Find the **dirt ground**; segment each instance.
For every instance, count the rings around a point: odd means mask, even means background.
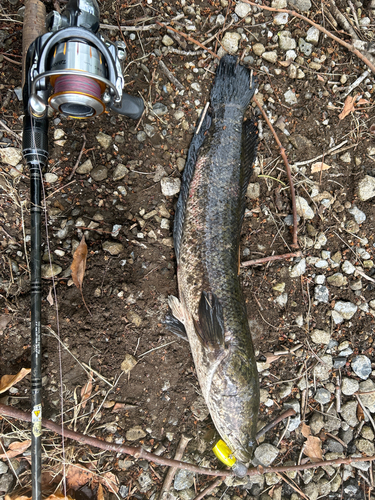
[[[189,457],[213,467],[219,466],[205,437],[214,428],[210,418],[199,419],[200,390],[188,344],[169,333],[163,324],[169,295],[177,295],[176,265],[171,232],[177,196],[163,196],[157,173],[173,178],[181,178],[181,159],[185,158],[199,112],[208,100],[217,61],[210,57],[191,54],[196,45],[185,40],[173,45],[184,53],[163,53],[165,28],[124,33],[129,52],[125,63],[126,92],[143,96],[150,110],[157,102],[167,106],[163,116],[147,111],[139,123],[111,113],[82,122],[54,114],[50,120],[50,156],[47,172],[57,175],[56,182],[44,183],[48,218],[43,230],[43,262],[48,263],[48,253],[61,271],[54,279],[57,301],[47,300],[53,286],[51,278],[43,279],[42,323],[43,327],[43,416],[59,423],[63,403],[65,425],[112,442],[132,444],[125,434],[138,425],[142,429],[140,443],[151,452],[161,445],[172,458],[182,433],[190,434]],[[358,58],[331,39],[322,37],[301,66],[305,78],[292,79],[280,53],[275,65],[252,54],[252,62],[246,63],[258,77],[259,93],[292,165],[321,155],[330,169],[311,174],[311,163],[292,168],[297,195],[306,199],[314,212],[313,219],[299,219],[298,235],[304,258],[321,256],[322,249],[350,260],[355,265],[364,265],[356,250],[362,246],[373,257],[375,209],[373,200],[361,201],[356,192],[361,179],[375,174],[375,164],[369,150],[374,144],[373,76],[354,90],[366,100],[341,121],[338,116],[344,105],[343,91],[332,89],[355,81],[366,68]],[[281,260],[265,265],[242,267],[241,276],[259,367],[261,388],[266,388],[274,405],[261,404],[259,419],[263,425],[279,414],[288,398],[280,400],[279,391],[281,382],[295,379],[329,349],[324,345],[311,345],[311,330],[327,330],[334,342],[348,341],[353,351],[339,375],[353,377],[349,361],[358,353],[374,359],[374,313],[360,309],[351,319],[335,325],[331,312],[337,300],[366,304],[374,298],[374,280],[364,280],[359,294],[348,285],[329,288],[329,301],[314,301],[315,277],[320,274],[329,276],[337,272],[331,265],[321,270],[308,263],[306,272],[297,278],[290,277],[290,267],[299,261]],[[25,165],[21,176],[8,165],[1,164],[0,263],[0,377],[30,367],[29,202],[29,179]],[[260,184],[260,194],[247,199],[247,211],[242,230],[241,261],[291,252],[292,233],[284,218],[291,214],[290,192],[279,150],[263,119],[255,172],[250,182]],[[13,90],[21,85],[20,55],[22,26],[16,15],[21,3],[8,2],[1,7],[0,32],[4,34],[0,58],[1,120],[14,132],[21,134],[23,109]],[[95,463],[97,473],[112,472],[129,490],[125,496],[147,499],[161,488],[165,468],[134,461],[126,468],[121,457],[69,443],[67,450],[71,463]],[[158,21],[167,22],[183,11],[180,2],[136,2],[104,1],[100,3],[102,22],[115,27],[101,31],[113,41],[121,39],[117,25],[142,26]],[[202,0],[192,4],[194,15],[186,8],[184,18],[172,25],[201,42],[223,29],[209,19],[222,13],[228,23],[236,4]],[[237,18],[230,31],[243,27],[247,39],[242,39],[237,54],[259,42],[271,52],[275,45],[273,38],[281,28],[290,30],[296,39],[305,36],[309,26],[295,17],[285,28],[272,23],[274,13],[259,10],[254,25]],[[85,233],[89,253],[82,291],[88,311],[70,277],[71,254]],[[280,444],[275,466],[298,460],[304,439],[300,431],[287,432]],[[28,377],[4,394],[1,402],[30,411],[30,381]],[[57,439],[47,441],[43,463],[55,471],[61,455]],[[94,171],[69,177],[85,142],[80,164],[91,160]],[[93,367],[92,392],[85,408],[77,408],[83,388]],[[2,127],[0,146],[21,148],[20,142]],[[186,90],[180,93],[159,67],[161,59]],[[154,485],[145,491],[136,481],[147,467]],[[366,214],[366,223],[358,225],[348,211],[354,205]],[[127,353],[138,361],[128,375],[120,368]],[[364,498],[366,483],[356,496],[342,496],[342,489],[319,498]],[[251,493],[239,486],[216,494],[242,497]],[[285,428],[279,426],[266,435],[266,442],[277,443]],[[322,24],[321,7],[316,4],[305,15]],[[312,397],[304,413],[306,423],[314,410],[323,408]],[[286,352],[298,348],[263,367],[269,353]],[[119,163],[128,167],[124,177],[114,181],[114,172]],[[122,244],[116,256],[105,250],[107,241]],[[139,142],[139,132],[152,125],[154,135]],[[100,132],[111,137],[107,150],[96,139]],[[201,491],[210,481],[203,476],[196,477],[196,490]],[[291,89],[297,97],[297,104],[287,103],[283,95]],[[294,490],[283,482],[282,498],[292,498]],[[208,45],[217,53],[224,32]],[[3,419],[1,423],[3,435],[16,430]],[[324,248],[315,244],[321,232],[328,239]],[[184,19],[195,22],[196,30],[185,31]],[[322,60],[319,71],[308,66],[316,57]],[[343,141],[348,141],[333,155],[326,152]],[[330,381],[338,380],[339,371],[331,368]],[[374,35],[372,24],[364,34],[366,41]],[[289,399],[301,397],[295,385]],[[27,465],[21,475],[26,484],[29,474]],[[274,301],[287,292],[287,303]],[[247,115],[260,113],[252,106]],[[371,279],[374,268],[364,269]],[[117,235],[113,234],[115,224],[121,226]]]

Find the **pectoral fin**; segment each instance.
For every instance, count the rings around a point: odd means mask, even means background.
[[[170,310],[172,314],[167,314],[163,323],[170,332],[183,339],[188,341],[186,330],[184,324],[184,317],[183,308],[181,302],[177,298],[173,296],[168,296],[168,303]]]
[[[200,340],[204,346],[211,350],[224,349],[224,320],[222,307],[217,296],[213,293],[203,291],[201,297],[198,308],[198,314],[199,320],[194,322],[197,334]]]

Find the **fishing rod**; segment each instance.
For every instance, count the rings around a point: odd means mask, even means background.
[[[62,14],[54,11],[47,15],[43,4],[38,0],[29,0],[25,7],[25,18],[23,38],[23,100],[24,108],[23,131],[23,155],[30,171],[31,253],[30,260],[31,282],[31,391],[32,425],[31,460],[32,480],[32,500],[42,500],[41,483],[42,385],[41,363],[42,359],[41,324],[41,241],[42,201],[42,173],[48,159],[48,106],[68,117],[82,119],[98,116],[108,109],[134,119],[140,119],[144,109],[143,99],[123,92],[124,84],[122,64],[126,57],[126,47],[124,41],[110,42],[98,33],[100,20],[99,6],[96,0],[69,0]]]

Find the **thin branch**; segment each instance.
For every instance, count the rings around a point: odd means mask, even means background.
[[[160,492],[159,499],[163,500],[164,496],[166,496],[169,491],[171,485],[175,474],[177,470],[177,467],[170,467],[166,475],[162,488]],[[181,460],[185,451],[187,445],[192,438],[190,436],[186,436],[182,434],[178,447],[176,451],[174,459],[177,460]]]
[[[296,257],[302,257],[303,255],[301,251],[298,251],[298,252],[282,254],[283,255],[276,255],[262,258],[248,261],[244,262],[241,263],[241,267],[245,267],[267,263],[273,261],[281,260]]]
[[[174,75],[170,71],[162,60],[159,61],[159,66],[162,71],[167,77],[176,87],[179,90],[184,90],[184,87]]]
[[[209,494],[217,487],[222,483],[223,479],[224,478],[218,477],[215,481],[214,480],[210,486],[209,486],[204,490],[197,496],[193,499],[196,500],[200,500],[205,496]]]
[[[203,467],[199,467],[189,463],[160,457],[146,451],[140,447],[132,447],[114,444],[99,440],[99,439],[78,433],[62,427],[47,419],[42,419],[42,426],[58,434],[81,443],[105,450],[133,456],[138,459],[141,458],[162,465],[184,469],[196,473],[219,477],[235,476],[231,470],[216,470]],[[347,458],[316,462],[300,465],[290,466],[268,467],[259,466],[255,468],[249,468],[247,472],[248,476],[260,475],[273,472],[281,472],[300,471],[313,468],[321,467],[325,467],[329,465],[346,465],[357,462],[371,462],[375,460],[375,456],[365,457],[351,457]],[[22,411],[7,405],[0,404],[0,415],[15,418],[22,421],[31,422],[31,414]]]
[[[22,138],[18,134],[14,132],[1,120],[0,121],[0,126],[6,130],[9,133],[14,136],[17,140],[22,142]]]
[[[278,9],[254,3],[249,0],[241,0],[245,3],[258,7],[258,8],[274,12],[286,13],[293,17],[296,17],[303,20],[313,26],[320,31],[346,48],[353,53],[367,65],[375,75],[375,67],[369,60],[366,56],[365,56],[357,49],[351,44],[347,43],[331,33],[327,30],[321,26],[315,23],[306,17],[294,11],[286,9]]]
[[[84,133],[83,135],[83,139],[84,139],[82,147],[78,157],[76,163],[73,168],[71,173],[68,177],[67,180],[70,181],[75,173],[78,167],[84,150],[86,143],[86,137]],[[87,309],[87,306],[86,307]],[[91,316],[91,313],[90,314]]]
[[[206,47],[204,45],[188,35],[171,27],[157,21],[156,24],[174,32],[183,37],[192,43],[196,44],[197,45],[209,53],[215,58],[219,58],[219,56],[212,51]]]
[[[291,408],[290,408],[277,417],[271,422],[265,426],[256,434],[256,438],[257,440],[267,432],[273,428],[279,423],[286,418],[293,416],[295,416],[296,412],[296,411]]]

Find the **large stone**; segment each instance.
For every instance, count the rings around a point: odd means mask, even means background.
[[[306,38],[306,42],[313,44],[315,46],[318,44],[319,40],[320,32],[316,27],[312,26],[311,26],[307,32]]]
[[[277,62],[278,56],[276,51],[268,51],[270,52],[265,52],[262,54],[262,58],[271,63],[274,64]]]
[[[6,148],[0,148],[0,158],[1,162],[15,167],[16,166],[22,161],[22,153],[21,149],[10,147]]]
[[[375,195],[375,177],[374,177],[367,175],[359,182],[358,189],[358,195],[361,201],[366,201],[374,197]]]
[[[279,449],[274,446],[268,443],[264,443],[259,446],[255,449],[254,457],[258,463],[266,467],[271,465],[279,454]]]
[[[359,387],[359,383],[357,380],[345,377],[342,380],[341,390],[344,395],[349,396],[353,395],[354,393],[358,391]]]

